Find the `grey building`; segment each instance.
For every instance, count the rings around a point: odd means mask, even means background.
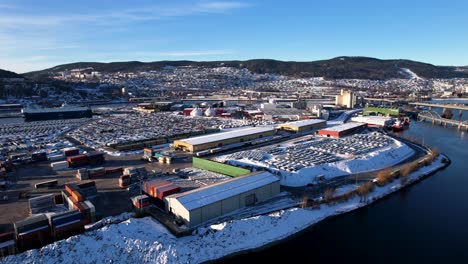
[[[235,178],[222,182],[183,193],[168,196],[164,199],[166,204],[166,209],[177,217],[183,220],[186,225],[190,227],[194,227],[207,221],[223,215],[243,207],[267,200],[280,193],[280,179],[268,172],[257,172],[251,174]]]

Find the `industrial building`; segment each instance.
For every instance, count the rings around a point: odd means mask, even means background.
[[[335,99],[336,99],[335,104],[339,106],[343,106],[347,108],[354,108],[354,107],[356,103],[356,96],[353,92],[343,89],[341,89],[340,95],[337,95]]]
[[[280,182],[279,178],[268,172],[258,172],[256,173],[239,177],[183,193],[167,196],[165,199],[166,210],[182,220],[188,227],[193,227],[243,207],[252,205],[269,199],[280,193]]]
[[[184,139],[174,141],[174,147],[179,148],[183,150],[191,152],[195,152],[215,148],[221,147],[232,144],[238,143],[245,142],[256,139],[269,136],[276,134],[276,128],[269,126],[267,127],[251,127],[231,130],[226,132],[223,132],[200,136]]]
[[[395,123],[394,119],[390,117],[380,116],[359,116],[355,117],[352,117],[350,121],[357,122],[367,123],[368,126],[389,127],[390,127]]]
[[[349,122],[351,123],[347,123],[340,125],[331,127],[319,130],[319,135],[320,135],[328,137],[340,137],[348,135],[366,128],[368,124],[364,123],[354,122]]]
[[[305,110],[301,110],[294,108],[290,108],[280,107],[277,105],[266,104],[262,104],[263,108],[259,109],[263,112],[263,119],[266,120],[286,121],[297,120],[308,118],[312,118],[312,113],[309,112]]]
[[[297,132],[303,132],[321,128],[325,127],[326,123],[326,121],[321,119],[306,119],[308,120],[303,120],[291,122],[289,122],[279,125],[279,128],[285,130]]]

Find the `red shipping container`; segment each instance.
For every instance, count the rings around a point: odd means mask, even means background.
[[[165,186],[158,189],[157,194],[157,198],[163,200],[163,198],[169,195],[180,192],[180,187],[175,185],[171,185],[169,186]]]
[[[89,174],[89,177],[92,178],[102,177],[106,175],[106,173],[104,172],[98,172],[100,173]]]
[[[58,194],[54,196],[54,203],[55,205],[62,204],[63,204],[63,196],[60,194]]]
[[[84,226],[83,221],[79,220],[81,221],[75,223],[53,228],[53,235],[56,241],[63,239],[65,239],[71,236],[79,234],[83,232],[84,232]]]
[[[79,149],[68,149],[70,150],[65,150],[64,153],[64,155],[68,157],[70,156],[74,156],[79,155]]]
[[[39,248],[47,244],[52,241],[51,231],[49,227],[50,226],[47,226],[42,229],[34,231],[35,232],[24,233],[18,234],[17,239],[17,244],[18,248],[22,251]]]
[[[65,191],[66,191],[71,195],[72,199],[76,202],[80,202],[84,201],[84,199],[82,195],[76,190],[74,188],[67,184],[66,186],[65,184]]]
[[[75,155],[77,156],[73,156],[67,157],[67,161],[70,163],[86,160],[87,160],[87,156],[85,155]]]

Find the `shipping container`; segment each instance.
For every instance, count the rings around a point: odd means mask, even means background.
[[[38,214],[33,216],[32,216],[16,222],[14,223],[14,227],[15,233],[16,235],[29,232],[49,226],[49,222],[45,214]]]
[[[53,236],[56,241],[70,237],[81,233],[84,232],[84,225],[82,220],[81,219],[76,222],[67,223],[56,227],[52,229]]]
[[[90,187],[94,187],[96,186],[95,181],[90,181],[88,182],[77,184],[77,187],[81,189]]]
[[[175,185],[171,185],[167,186],[161,187],[157,189],[157,198],[163,200],[163,198],[169,195],[180,192],[180,187]]]
[[[144,207],[148,207],[150,204],[150,200],[148,196],[146,195],[141,195],[131,198],[132,202],[135,207],[140,209]]]
[[[60,194],[56,194],[58,195],[54,195],[54,199],[52,200],[54,200],[54,204],[57,205],[59,204],[63,204],[63,196]]]
[[[48,180],[50,181],[46,181],[35,184],[35,187],[36,189],[50,187],[57,186],[58,184],[58,180]]]
[[[54,207],[55,205],[53,200],[54,196],[53,194],[45,194],[47,195],[42,195],[37,197],[31,198],[28,201],[31,215],[32,214],[36,214],[41,212],[46,211]]]
[[[82,154],[82,155],[71,156],[66,158],[69,163],[73,163],[81,161],[85,161],[89,159],[88,158],[87,156]]]
[[[38,162],[41,161],[46,161],[47,159],[47,154],[44,152],[40,152],[42,153],[33,153],[31,156],[31,160],[34,161]]]
[[[122,167],[117,167],[119,168],[110,169],[106,169],[106,174],[119,173],[120,173],[124,170],[123,169]]]
[[[69,167],[69,163],[66,161],[57,161],[59,162],[55,162],[51,163],[51,166],[53,170],[64,170],[68,168]]]
[[[66,157],[62,154],[57,154],[59,155],[50,155],[48,156],[48,160],[53,162],[58,161],[64,160],[65,158]]]
[[[75,202],[80,202],[84,201],[84,198],[81,193],[70,185],[68,184],[66,184],[65,187],[65,191],[67,191],[71,196]]]
[[[66,157],[79,155],[79,149],[75,148],[71,148],[73,149],[68,149],[64,150],[64,154]]]
[[[36,229],[31,231],[20,233],[17,234],[17,246],[20,251],[25,251],[27,250],[40,248],[49,243],[52,242],[51,230],[49,226],[48,225]]]

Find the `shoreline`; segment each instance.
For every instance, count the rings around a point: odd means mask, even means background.
[[[238,256],[250,253],[263,251],[274,246],[293,239],[309,231],[325,221],[330,220],[336,217],[366,209],[374,205],[378,202],[383,201],[402,190],[412,186],[421,181],[448,167],[451,163],[451,159],[444,154],[440,154],[435,162],[442,158],[448,159],[446,163],[439,162],[440,164],[428,173],[422,173],[414,178],[408,179],[408,183],[398,188],[390,188],[383,196],[374,196],[368,201],[364,203],[359,203],[357,207],[355,207],[323,217],[309,223],[303,228],[299,227],[300,231],[281,237],[278,239],[256,248],[247,249],[235,252],[216,259],[204,261],[200,263],[214,263],[226,261]],[[421,168],[412,173],[418,173],[423,168]]]
[[[404,188],[412,185],[449,166],[451,161],[446,155],[440,154],[431,164],[421,167],[408,176],[408,181],[403,185],[398,179],[382,187],[375,187],[374,191],[368,195],[366,201],[362,203],[362,198],[356,195],[345,202],[333,204],[323,204],[320,209],[302,208],[298,207],[277,211],[271,214],[255,216],[240,220],[229,221],[200,228],[196,233],[182,239],[177,239],[170,235],[166,235],[167,231],[162,224],[151,219],[142,220],[130,218],[126,224],[113,225],[121,221],[103,221],[103,226],[97,226],[91,229],[88,235],[75,237],[49,245],[38,250],[34,250],[6,258],[15,263],[34,263],[34,261],[44,261],[53,256],[60,256],[71,249],[81,248],[80,250],[100,249],[104,254],[99,258],[113,259],[118,252],[138,250],[134,254],[126,255],[127,260],[135,260],[140,261],[152,255],[156,263],[165,263],[170,260],[175,261],[189,260],[199,263],[212,263],[230,259],[240,255],[264,250],[276,245],[295,238],[312,229],[326,220],[370,206],[379,200],[390,197],[390,195]],[[82,255],[76,251],[66,257],[71,261],[82,260]],[[126,242],[121,242],[120,234],[136,240],[130,247]],[[160,246],[141,249],[148,243],[155,243]],[[84,241],[97,242],[93,247]],[[112,250],[108,248],[109,243],[116,246]],[[155,227],[154,232],[147,229]],[[95,240],[105,239],[103,243]],[[93,261],[99,261],[104,260],[97,258]],[[257,239],[249,241],[248,237]],[[139,227],[148,225],[146,229]],[[441,162],[444,158],[448,162]],[[272,228],[278,228],[277,232]],[[193,254],[198,254],[195,258]]]

